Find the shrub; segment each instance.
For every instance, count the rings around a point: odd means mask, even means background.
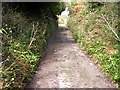
[[[120,82],[119,66],[120,62],[120,50],[119,46],[120,44],[119,40],[118,25],[119,27],[118,20],[118,3],[113,3],[113,2],[111,3],[83,3],[84,5],[84,9],[81,10],[81,12],[74,14],[76,12],[72,13],[75,15],[71,15],[71,18],[69,22],[69,26],[74,37],[76,41],[80,43],[80,44],[88,53],[93,59],[95,62],[102,70],[103,71],[115,81],[119,84]]]
[[[63,4],[58,2],[54,3],[23,3],[25,2],[20,3],[16,2],[17,3],[3,3],[2,29],[0,29],[0,33],[2,34],[2,55],[3,63],[1,69],[2,67],[2,73],[3,89],[10,89],[21,88],[23,89],[28,81],[30,81],[32,77],[32,75],[36,69],[39,62],[44,53],[45,47],[45,46],[47,43],[48,39],[53,31],[56,30],[57,26],[57,19],[55,16],[62,10],[62,6]]]

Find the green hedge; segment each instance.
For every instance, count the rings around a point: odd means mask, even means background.
[[[119,71],[120,67],[119,68],[120,62],[120,42],[112,31],[111,28],[112,26],[112,28],[117,35],[119,36],[118,25],[119,27],[118,20],[118,3],[113,3],[83,3],[85,7],[85,8],[81,10],[81,12],[76,14],[76,15],[71,14],[71,17],[69,23],[70,28],[73,35],[76,41],[80,43],[80,47],[81,45],[85,51],[86,50],[88,53],[93,59],[96,64],[98,64],[102,71],[112,78],[117,84],[120,84],[120,75]],[[110,25],[110,27],[108,26]],[[109,22],[109,25],[108,24]]]
[[[57,20],[56,16],[63,8],[63,3],[55,2],[57,3],[3,3],[2,24],[2,29],[0,29],[0,33],[2,34],[2,55],[3,63],[1,68],[2,70],[2,77],[1,79],[3,83],[3,89],[9,89],[20,88],[24,88],[27,82],[31,80],[33,74],[37,67],[37,65],[40,61],[40,60],[44,53],[45,47],[48,41],[48,39],[53,31],[57,29],[58,25],[57,24]]]

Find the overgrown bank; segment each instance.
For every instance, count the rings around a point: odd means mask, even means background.
[[[120,62],[120,32],[118,28],[119,27],[119,23],[117,22],[120,22],[118,18],[118,13],[119,9],[118,7],[118,3],[74,3],[76,2],[72,3],[72,7],[71,8],[73,13],[71,14],[69,22],[69,26],[73,35],[75,39],[80,45],[92,58],[97,65],[101,68],[103,72],[109,76],[119,85],[120,85],[120,72],[119,74],[120,66],[119,68]]]
[[[48,39],[53,31],[57,29],[57,19],[55,15],[59,14],[63,7],[63,3],[55,2],[57,3],[46,3],[42,2],[44,3],[2,3],[3,7],[2,14],[2,29],[0,29],[0,32],[2,36],[2,68],[1,66],[2,72],[1,71],[2,75],[1,81],[3,82],[3,88],[6,89],[24,88],[25,84],[32,78],[32,74],[33,74],[37,66],[37,65],[41,58],[44,53],[45,46],[47,43]]]

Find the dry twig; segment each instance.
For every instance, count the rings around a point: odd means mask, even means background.
[[[114,30],[110,25],[109,22],[108,22],[103,14],[101,14],[104,20],[107,24],[106,27],[107,27],[112,31],[116,38],[116,40],[120,41],[120,39],[116,32]]]
[[[39,23],[37,22],[36,28],[34,25],[34,22],[33,25],[32,33],[34,32],[33,36],[29,44],[28,48],[30,48],[30,47],[32,44],[35,38],[35,36],[37,32]],[[36,30],[35,31],[35,29],[36,29]],[[31,35],[32,35],[33,34],[31,34]]]

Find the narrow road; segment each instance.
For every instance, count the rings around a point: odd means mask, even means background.
[[[101,72],[84,53],[78,46],[74,41],[71,35],[70,34],[70,30],[67,29],[63,27],[59,27],[59,29],[55,31],[49,41],[48,45],[46,49],[46,54],[38,68],[33,78],[33,79],[29,85],[26,86],[29,88],[114,88],[115,86],[110,83],[110,82],[105,75],[104,76]]]

